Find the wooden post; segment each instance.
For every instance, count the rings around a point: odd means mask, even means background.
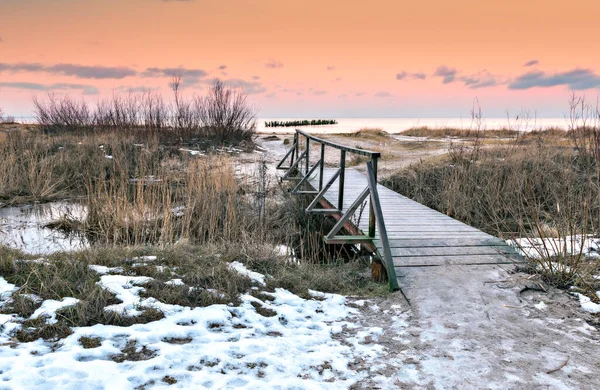
[[[298,132],[296,132],[295,137],[296,137],[295,141],[295,152],[296,158],[299,158],[299,146],[300,138]]]
[[[323,176],[324,172],[325,154],[325,144],[321,144],[321,153],[319,179],[319,191],[321,191],[323,186],[323,180],[324,180]]]
[[[340,163],[340,170],[341,170],[339,178],[339,187],[338,206],[338,210],[343,211],[344,186],[345,174],[345,162],[346,152],[345,150],[341,150]]]
[[[291,153],[291,157],[290,166],[291,166],[294,164],[295,158],[297,151],[296,144],[297,146],[298,137],[298,133],[295,133],[293,139],[292,149]]]
[[[369,204],[370,205],[369,210],[369,229],[368,233],[369,237],[373,238],[375,237],[376,227],[376,218],[374,210],[373,198],[372,195]],[[372,165],[375,177],[375,181],[377,181],[377,157],[372,157]]]
[[[384,283],[388,281],[387,271],[386,270],[383,264],[378,258],[374,257],[372,257],[372,268],[371,270],[372,274],[372,278],[375,282],[380,283]]]
[[[309,173],[308,172],[310,168],[309,154],[310,150],[310,138],[306,137],[306,158],[305,171],[305,175]]]

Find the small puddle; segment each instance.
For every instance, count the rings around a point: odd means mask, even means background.
[[[62,251],[80,250],[89,247],[88,239],[79,234],[73,234],[65,233],[45,227],[49,223],[57,220],[65,216],[73,220],[83,221],[86,216],[86,207],[80,204],[64,202],[28,205],[17,207],[8,207],[0,208],[0,243],[32,254],[48,254],[53,252]]]

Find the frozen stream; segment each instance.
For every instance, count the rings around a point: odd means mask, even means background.
[[[15,248],[22,250],[27,253],[40,254],[47,254],[58,251],[80,250],[88,247],[88,241],[80,235],[63,233],[59,231],[50,229],[44,226],[65,216],[71,219],[84,220],[86,212],[85,207],[80,204],[61,201],[43,204],[27,205],[16,207],[6,207],[0,208],[0,243]]]

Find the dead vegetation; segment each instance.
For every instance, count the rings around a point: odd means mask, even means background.
[[[532,262],[534,272],[543,272],[546,278],[561,287],[576,285],[586,291],[596,291],[599,285],[591,276],[599,270],[600,262],[586,253],[584,238],[596,237],[600,233],[599,172],[600,118],[591,106],[582,109],[582,100],[571,102],[573,124],[569,131],[554,129],[513,135],[511,142],[491,146],[485,144],[485,137],[511,134],[507,133],[494,133],[489,130],[467,133],[423,130],[418,136],[434,136],[440,134],[470,137],[468,142],[453,144],[448,154],[420,161],[400,170],[384,181],[385,185],[421,203],[494,235],[507,239],[524,238],[514,243],[522,250],[529,246],[535,248],[524,252]],[[581,111],[587,119],[585,126],[581,126]]]

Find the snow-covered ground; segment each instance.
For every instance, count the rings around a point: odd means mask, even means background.
[[[556,257],[572,255],[577,256],[581,254],[582,258],[593,261],[600,261],[600,238],[589,235],[574,235],[563,238],[554,238],[550,237],[540,238],[520,238],[513,240],[507,240],[507,243],[513,247],[520,253],[530,259],[550,259]],[[538,266],[538,268],[549,270],[552,272],[570,273],[572,271],[568,260],[563,262],[557,261],[544,261],[545,267]],[[591,298],[582,294],[577,292],[572,293],[579,298],[580,304],[583,310],[595,314],[600,312],[600,304],[593,302]],[[596,291],[594,299],[600,299],[600,291]],[[594,279],[600,279],[600,275],[593,275]]]
[[[550,237],[540,238],[518,238],[514,240],[507,240],[507,243],[515,248],[522,254],[529,258],[551,257],[563,254],[581,254],[589,258],[600,258],[600,238],[591,236],[577,235],[561,238],[554,238]]]
[[[383,348],[375,342],[383,329],[375,327],[356,327],[355,320],[358,310],[349,306],[343,296],[310,291],[314,299],[304,299],[286,290],[277,289],[273,292],[261,292],[272,298],[263,300],[249,294],[241,296],[241,305],[216,305],[194,308],[165,304],[153,298],[140,298],[141,284],[151,278],[110,274],[122,269],[92,266],[101,275],[99,285],[113,292],[122,303],[105,307],[123,314],[136,315],[141,309],[151,307],[162,311],[166,317],[157,321],[125,327],[102,325],[72,328],[74,333],[56,343],[40,340],[27,343],[17,343],[13,337],[24,319],[8,314],[0,314],[0,388],[57,389],[204,388],[345,389],[369,375],[369,370],[355,363],[368,361],[382,354]],[[45,301],[32,317],[46,316],[48,321],[56,321],[56,310],[77,303],[77,299],[66,297],[61,301]],[[6,304],[18,288],[0,277],[0,305]],[[255,280],[258,289],[265,277],[249,270],[240,263],[232,263],[231,268]],[[98,346],[86,349],[83,344],[86,338],[97,338]],[[264,316],[257,312],[256,306],[270,310],[273,316]]]

